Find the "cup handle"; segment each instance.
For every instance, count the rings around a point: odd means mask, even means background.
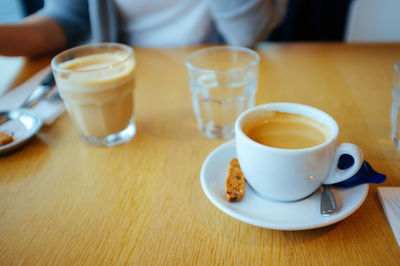
[[[363,162],[363,153],[361,149],[357,146],[353,144],[349,143],[341,143],[337,148],[335,153],[334,160],[332,163],[331,168],[328,174],[326,179],[324,180],[323,184],[332,184],[336,183],[341,182],[351,177],[356,174],[361,167]],[[353,157],[354,161],[353,165],[349,168],[343,170],[338,168],[338,164],[340,156],[344,154],[347,154]]]

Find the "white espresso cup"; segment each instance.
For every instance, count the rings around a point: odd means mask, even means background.
[[[235,122],[235,135],[236,149],[239,163],[249,185],[260,195],[270,199],[281,201],[294,201],[307,197],[319,188],[323,184],[334,184],[345,180],[353,176],[361,167],[363,160],[363,154],[360,148],[353,144],[347,143],[337,143],[339,131],[338,125],[333,118],[321,110],[305,105],[293,103],[272,103],[254,107],[242,113]],[[315,146],[300,148],[278,148],[265,145],[250,138],[245,132],[256,120],[262,120],[264,116],[268,116],[273,112],[299,115],[315,121],[329,131],[325,141]],[[345,153],[353,157],[354,163],[350,168],[343,170],[338,168],[339,157]]]

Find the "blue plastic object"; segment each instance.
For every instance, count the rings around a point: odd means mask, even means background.
[[[369,183],[373,183],[378,184],[383,183],[386,179],[386,175],[376,172],[367,161],[364,161],[361,167],[357,173],[352,177],[346,180],[339,183],[334,184],[335,187],[343,188],[347,188],[356,186],[362,184]],[[342,155],[339,160],[338,167],[341,169],[346,169],[354,163],[354,159],[349,155]]]

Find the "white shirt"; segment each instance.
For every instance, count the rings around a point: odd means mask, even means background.
[[[159,47],[188,45],[206,43],[227,43],[232,45],[253,46],[264,39],[281,20],[285,12],[287,0],[70,0],[66,1],[52,0],[46,0],[45,5],[40,14],[57,21],[64,30],[67,42],[66,47],[72,47],[90,39],[94,42],[123,42],[138,46]]]
[[[154,0],[148,1],[120,0],[114,0],[120,21],[121,19],[120,37],[122,41],[136,46],[155,47],[183,46],[201,43],[217,42],[217,33],[206,1],[200,0]]]

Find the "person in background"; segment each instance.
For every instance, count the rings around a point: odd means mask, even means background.
[[[223,43],[251,47],[264,40],[273,29],[279,25],[285,13],[287,0],[136,0],[46,0],[43,8],[25,19],[19,24],[8,24],[0,25],[0,55],[9,56],[34,56],[71,47],[86,42],[123,42],[134,46],[153,47],[162,47],[183,46],[210,43]]]

